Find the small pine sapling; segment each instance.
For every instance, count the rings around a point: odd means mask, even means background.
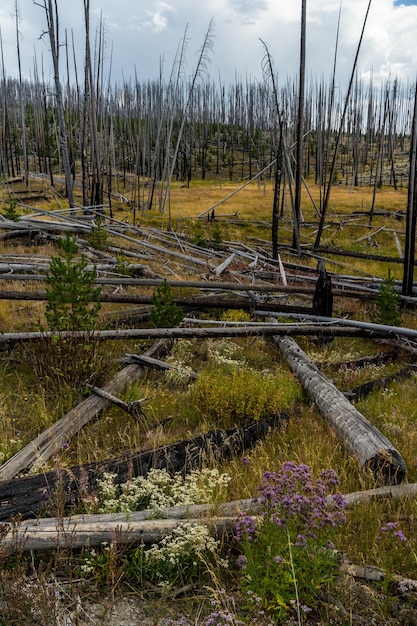
[[[4,201],[4,209],[2,215],[7,219],[14,222],[18,221],[18,217],[19,217],[16,210],[17,204],[16,200],[15,200],[11,197],[8,198],[8,199]]]
[[[165,278],[161,285],[159,285],[153,296],[153,306],[150,312],[150,321],[155,328],[167,328],[176,326],[184,319],[184,311],[173,302],[173,297],[171,288]]]
[[[215,223],[212,234],[212,236],[211,240],[214,245],[221,245],[223,240],[221,226],[217,223]]]
[[[99,250],[106,250],[108,246],[108,242],[109,236],[108,232],[104,225],[101,221],[96,222],[98,223],[94,222],[93,224],[91,232],[89,236],[89,241],[93,247]]]
[[[195,245],[199,247],[206,247],[207,243],[207,238],[205,230],[199,220],[192,225],[192,233],[191,242]]]
[[[93,331],[97,323],[101,304],[97,299],[102,289],[94,284],[98,274],[96,268],[87,269],[87,262],[84,256],[77,259],[78,247],[74,239],[67,233],[64,237],[59,239],[60,250],[57,256],[52,257],[50,266],[45,279],[47,286],[46,292],[47,300],[45,314],[47,323],[50,330],[67,331]]]
[[[402,317],[400,311],[400,296],[395,287],[395,281],[389,269],[388,271],[388,276],[381,284],[378,293],[375,298],[375,301],[377,309],[374,321],[381,324],[392,326],[399,326],[402,322]]]

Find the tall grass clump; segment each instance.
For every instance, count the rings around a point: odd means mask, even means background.
[[[220,427],[232,427],[250,421],[257,421],[275,412],[285,409],[300,397],[300,386],[286,374],[277,375],[269,372],[262,372],[246,368],[233,367],[227,370],[213,364],[201,373],[199,378],[190,391],[190,400],[202,414],[211,422]],[[228,365],[234,360],[235,354],[226,353],[222,351],[219,355],[219,364]]]

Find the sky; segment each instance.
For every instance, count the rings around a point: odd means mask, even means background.
[[[165,79],[169,78],[176,52],[187,27],[187,50],[184,74],[192,77],[206,32],[213,17],[213,47],[209,54],[207,69],[211,79],[218,84],[234,84],[236,80],[262,81],[262,63],[264,52],[260,39],[267,43],[280,82],[296,77],[299,59],[301,0],[90,0],[92,45],[100,18],[104,22],[106,50],[104,72],[112,84],[137,76],[140,81],[157,79],[161,68]],[[417,76],[417,0],[373,0],[369,15],[358,65],[359,76],[367,81],[372,76],[375,84],[391,77],[414,83]],[[51,80],[50,55],[47,37],[40,37],[46,26],[44,0],[1,0],[0,21],[5,72],[8,77],[17,76],[16,29],[14,14],[16,2],[19,10],[19,31],[22,73],[26,77],[32,77],[35,55],[39,73],[43,63],[45,78]],[[321,79],[330,80],[333,64],[340,0],[307,0],[307,76]],[[337,65],[337,80],[340,85],[348,83],[367,7],[369,0],[342,0]],[[80,73],[82,65],[84,24],[82,0],[57,0],[60,14],[60,32],[63,40],[66,28],[70,42],[73,34]]]

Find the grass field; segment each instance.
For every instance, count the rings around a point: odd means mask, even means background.
[[[31,561],[20,555],[17,563],[6,553],[1,555],[0,585],[8,599],[6,624],[35,624],[33,611],[25,614],[17,607],[21,597],[12,584],[21,575],[43,583],[38,587],[33,583],[40,615],[46,615],[50,600],[39,595],[52,579],[62,578],[70,590],[63,604],[71,607],[76,595],[82,601],[92,593],[112,597],[132,592],[143,598],[163,598],[155,624],[264,624],[273,623],[356,624],[407,624],[408,609],[415,600],[415,592],[398,596],[391,585],[396,576],[417,580],[417,538],[415,498],[375,501],[346,510],[346,521],[332,533],[332,544],[354,564],[380,566],[386,573],[385,583],[352,586],[329,570],[328,580],[320,569],[320,551],[307,556],[318,567],[310,575],[318,584],[307,613],[296,611],[297,579],[302,590],[302,572],[306,556],[293,554],[299,572],[292,570],[293,603],[274,571],[259,570],[275,594],[273,601],[265,588],[258,605],[249,605],[243,594],[250,590],[250,581],[236,565],[238,550],[235,542],[223,541],[217,553],[202,553],[197,565],[184,567],[180,572],[160,566],[164,585],[158,585],[158,575],[138,554],[123,548],[73,551],[70,556],[38,554]],[[265,472],[277,472],[286,462],[308,466],[315,478],[330,468],[338,474],[338,489],[342,494],[374,488],[375,482],[370,472],[362,471],[306,396],[278,350],[265,338],[177,341],[172,359],[179,368],[189,367],[199,373],[199,380],[189,386],[179,374],[177,378],[150,371],[122,394],[126,402],[146,397],[145,418],[139,421],[113,406],[60,449],[44,469],[61,468],[104,459],[129,451],[150,449],[216,429],[232,428],[283,410],[290,416],[282,429],[272,432],[242,459],[237,458],[220,466],[219,470],[231,478],[225,487],[210,496],[215,501],[254,497]],[[252,248],[269,252],[273,188],[271,182],[252,183],[221,204],[216,204],[239,188],[239,184],[192,181],[189,188],[173,185],[170,196],[170,212],[137,211],[140,227],[166,229],[170,218],[175,233],[196,239],[198,232],[208,243],[219,229],[224,247],[228,241],[240,241]],[[42,346],[16,347],[2,353],[0,388],[0,459],[4,462],[77,403],[88,391],[83,387],[73,388],[64,380],[56,380],[57,369],[48,373],[35,365],[46,358]],[[407,190],[378,189],[373,222],[369,224],[372,189],[340,186],[333,187],[322,244],[344,250],[399,257],[395,236],[403,247],[405,222]],[[357,403],[357,408],[393,443],[407,462],[409,483],[417,482],[417,391],[415,374],[391,384]],[[392,365],[341,368],[341,363],[382,351],[384,347],[371,340],[338,338],[327,345],[301,338],[299,344],[343,392],[361,383],[387,376],[414,360],[414,355],[403,351]],[[44,304],[0,300],[1,331],[34,330],[44,319]],[[402,265],[327,254],[327,268],[334,273],[386,278],[389,268],[396,279],[402,278]],[[118,361],[125,353],[142,351],[145,345],[127,341],[104,343],[96,353],[99,385],[118,369]],[[292,236],[290,204],[286,201],[278,229],[281,260],[315,267],[317,259],[303,255],[301,259],[288,249]],[[302,206],[301,245],[306,248],[312,246],[317,226],[317,213],[305,193]],[[0,254],[51,256],[58,250],[53,243],[37,247],[12,241],[0,243]],[[193,272],[175,265],[152,259],[148,266],[161,273],[189,279]],[[349,314],[367,321],[375,314],[375,305],[359,302],[349,303]],[[179,620],[174,611],[174,600],[184,586],[189,622]],[[132,224],[132,210],[125,205],[113,206],[113,218]],[[39,289],[36,283],[7,282],[7,289]],[[101,506],[97,494],[92,494],[84,509],[96,513]],[[404,325],[417,328],[413,309],[403,313]],[[196,218],[215,206],[216,222]],[[248,319],[245,313],[230,311],[222,319]],[[46,209],[64,206],[64,200],[55,199],[41,206]],[[219,616],[210,623],[210,597]],[[336,303],[337,315],[347,314],[343,300]],[[312,185],[311,194],[318,203],[321,190]],[[104,324],[104,312],[122,307],[103,306],[100,323]],[[219,560],[228,558],[229,566],[220,567]],[[223,600],[222,589],[227,589],[227,602]],[[83,623],[76,616],[71,624]]]

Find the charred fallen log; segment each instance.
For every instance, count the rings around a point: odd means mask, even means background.
[[[11,480],[0,483],[0,521],[7,521],[20,514],[24,520],[45,513],[54,514],[58,506],[67,511],[74,510],[86,489],[94,491],[98,479],[106,472],[116,474],[115,483],[125,483],[129,477],[146,475],[151,468],[166,469],[171,472],[183,472],[233,458],[252,446],[269,432],[271,428],[279,428],[288,418],[286,414],[275,414],[248,426],[226,430],[215,430],[188,440],[181,441],[144,452],[130,453],[118,457],[103,461]]]
[[[382,378],[359,385],[345,394],[349,401],[354,402],[364,398],[372,392],[377,390],[386,388],[391,383],[399,380],[403,380],[415,373],[417,370],[415,365],[408,365],[408,366],[393,374]]]

